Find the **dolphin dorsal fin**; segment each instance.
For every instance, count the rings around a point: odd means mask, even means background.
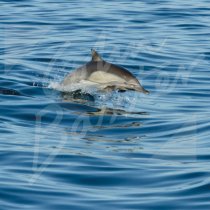
[[[91,49],[92,61],[97,61],[95,62],[99,61],[103,61],[103,60],[100,55],[95,51],[97,50]]]

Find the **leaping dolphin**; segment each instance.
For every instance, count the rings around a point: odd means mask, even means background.
[[[93,84],[99,88],[101,90],[117,90],[122,91],[131,90],[141,92],[148,94],[149,92],[141,86],[141,85],[137,78],[127,70],[124,68],[108,62],[104,61],[98,53],[93,49],[91,49],[92,57],[91,61],[90,61],[84,65],[78,68],[74,71],[67,75],[64,79],[62,83],[63,86],[69,86],[67,85],[77,84],[81,82],[84,82],[84,84]]]

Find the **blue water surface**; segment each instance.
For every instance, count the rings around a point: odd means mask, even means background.
[[[196,1],[145,0],[141,1],[118,0],[114,1],[96,0],[88,1],[20,0],[0,1],[0,150],[0,210],[15,209],[92,209],[128,209],[151,210],[155,209],[210,210],[210,47],[210,2],[206,0]],[[121,65],[131,71],[151,93],[147,95],[133,92],[95,94],[95,101],[72,100],[64,98],[59,89],[59,83],[64,76],[89,60],[91,47],[97,49],[105,60]]]

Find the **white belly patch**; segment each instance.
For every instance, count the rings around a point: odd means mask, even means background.
[[[125,80],[113,74],[101,71],[97,71],[95,72],[94,72],[89,76],[87,80],[97,83],[105,84],[106,83],[115,82],[122,83],[126,82]]]

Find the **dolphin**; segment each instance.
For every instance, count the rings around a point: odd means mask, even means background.
[[[107,62],[104,60],[102,58],[95,49],[91,49],[92,58],[89,62],[78,68],[74,71],[67,75],[61,83],[64,87],[69,85],[76,84],[80,83],[88,85],[93,85],[101,90],[108,91],[116,90],[121,91],[131,90],[145,93],[146,94],[150,93],[149,92],[149,91],[143,88],[137,78],[131,73],[126,69],[117,65]]]

